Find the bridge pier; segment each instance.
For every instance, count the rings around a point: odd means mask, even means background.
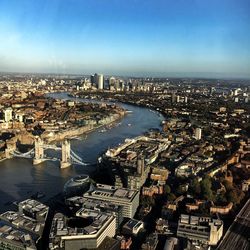
[[[7,148],[5,150],[5,156],[8,160],[9,159],[13,158],[13,155],[12,154],[14,150]]]
[[[43,157],[44,159],[44,153],[43,142],[41,138],[40,137],[36,137],[35,140],[35,155],[33,161],[33,165],[37,165],[43,162],[44,161]]]
[[[16,149],[16,140],[11,139],[6,142],[5,157],[8,159],[13,158],[13,153]]]
[[[70,148],[70,142],[67,140],[66,140],[62,142],[62,159],[60,163],[60,168],[66,168],[70,166],[71,166]]]

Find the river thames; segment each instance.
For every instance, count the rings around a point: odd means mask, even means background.
[[[109,148],[119,145],[119,143],[123,143],[126,138],[132,138],[142,134],[152,128],[160,128],[161,121],[163,120],[163,116],[156,112],[146,108],[126,104],[118,103],[117,104],[128,110],[132,111],[123,118],[118,125],[110,129],[103,133],[100,132],[100,129],[90,133],[86,136],[82,136],[71,140],[71,147],[84,161],[91,164],[88,166],[83,166],[75,165],[63,170],[59,168],[59,162],[54,162],[48,161],[33,167],[31,159],[25,159],[17,158],[6,160],[0,162],[0,174],[1,178],[0,185],[0,213],[8,209],[11,202],[31,197],[31,195],[37,192],[42,192],[46,195],[42,200],[46,200],[61,192],[66,181],[73,176],[80,174],[87,174],[92,172],[99,156]],[[78,98],[77,99],[68,97],[66,93],[56,93],[48,95],[51,97],[61,99],[73,99],[79,101],[86,101],[86,100]]]

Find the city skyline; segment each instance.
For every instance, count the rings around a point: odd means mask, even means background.
[[[180,77],[215,77],[238,78],[250,78],[250,19],[249,15],[250,5],[246,0],[239,1],[233,0],[214,1],[204,2],[191,0],[174,2],[169,1],[140,1],[132,0],[125,3],[118,1],[85,1],[73,0],[35,1],[26,0],[22,1],[8,0],[3,0],[0,4],[0,71],[75,74],[100,72],[104,74],[139,76]]]

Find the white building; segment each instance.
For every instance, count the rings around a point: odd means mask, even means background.
[[[4,112],[4,118],[5,122],[8,122],[12,120],[13,111],[12,108],[7,108]]]
[[[113,214],[104,213],[92,210],[85,210],[81,212],[81,217],[88,218],[92,218],[92,223],[82,228],[69,227],[67,223],[67,219],[64,215],[59,213],[55,214],[52,222],[52,226],[50,232],[50,238],[49,249],[63,249],[67,250],[94,249],[98,248],[106,237],[114,237],[116,230],[116,220]]]
[[[104,78],[102,74],[99,74],[95,73],[94,77],[94,81],[98,89],[103,89],[104,87]]]
[[[195,137],[198,141],[199,140],[201,139],[202,129],[200,128],[196,128],[195,131]]]
[[[123,206],[122,213],[123,217],[132,218],[133,218],[139,205],[139,192],[138,190],[134,190],[123,188],[117,188],[113,186],[105,185],[101,184],[97,184],[96,189],[93,191],[88,192],[83,195],[86,198],[95,199],[105,201],[109,201],[116,205],[120,205]]]
[[[217,245],[223,234],[223,221],[217,219],[213,219],[209,217],[201,217],[186,215],[182,214],[180,217],[178,222],[177,237],[187,238],[188,239],[197,242],[210,245]]]

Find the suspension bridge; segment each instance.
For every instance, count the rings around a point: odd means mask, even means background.
[[[27,152],[23,153],[20,152],[16,149],[9,153],[13,157],[17,157],[24,158],[33,159],[33,165],[37,165],[47,160],[54,161],[60,161],[60,168],[64,168],[68,167],[73,164],[76,164],[84,166],[88,165],[88,164],[84,162],[82,158],[75,153],[71,148],[70,141],[68,140],[64,140],[61,145],[61,147],[59,147],[55,145],[45,144],[43,140],[39,137],[35,137],[35,144],[34,148],[33,148]],[[47,150],[47,149],[59,151],[61,151],[61,159],[59,159],[55,157],[49,157],[45,154],[45,150]]]

